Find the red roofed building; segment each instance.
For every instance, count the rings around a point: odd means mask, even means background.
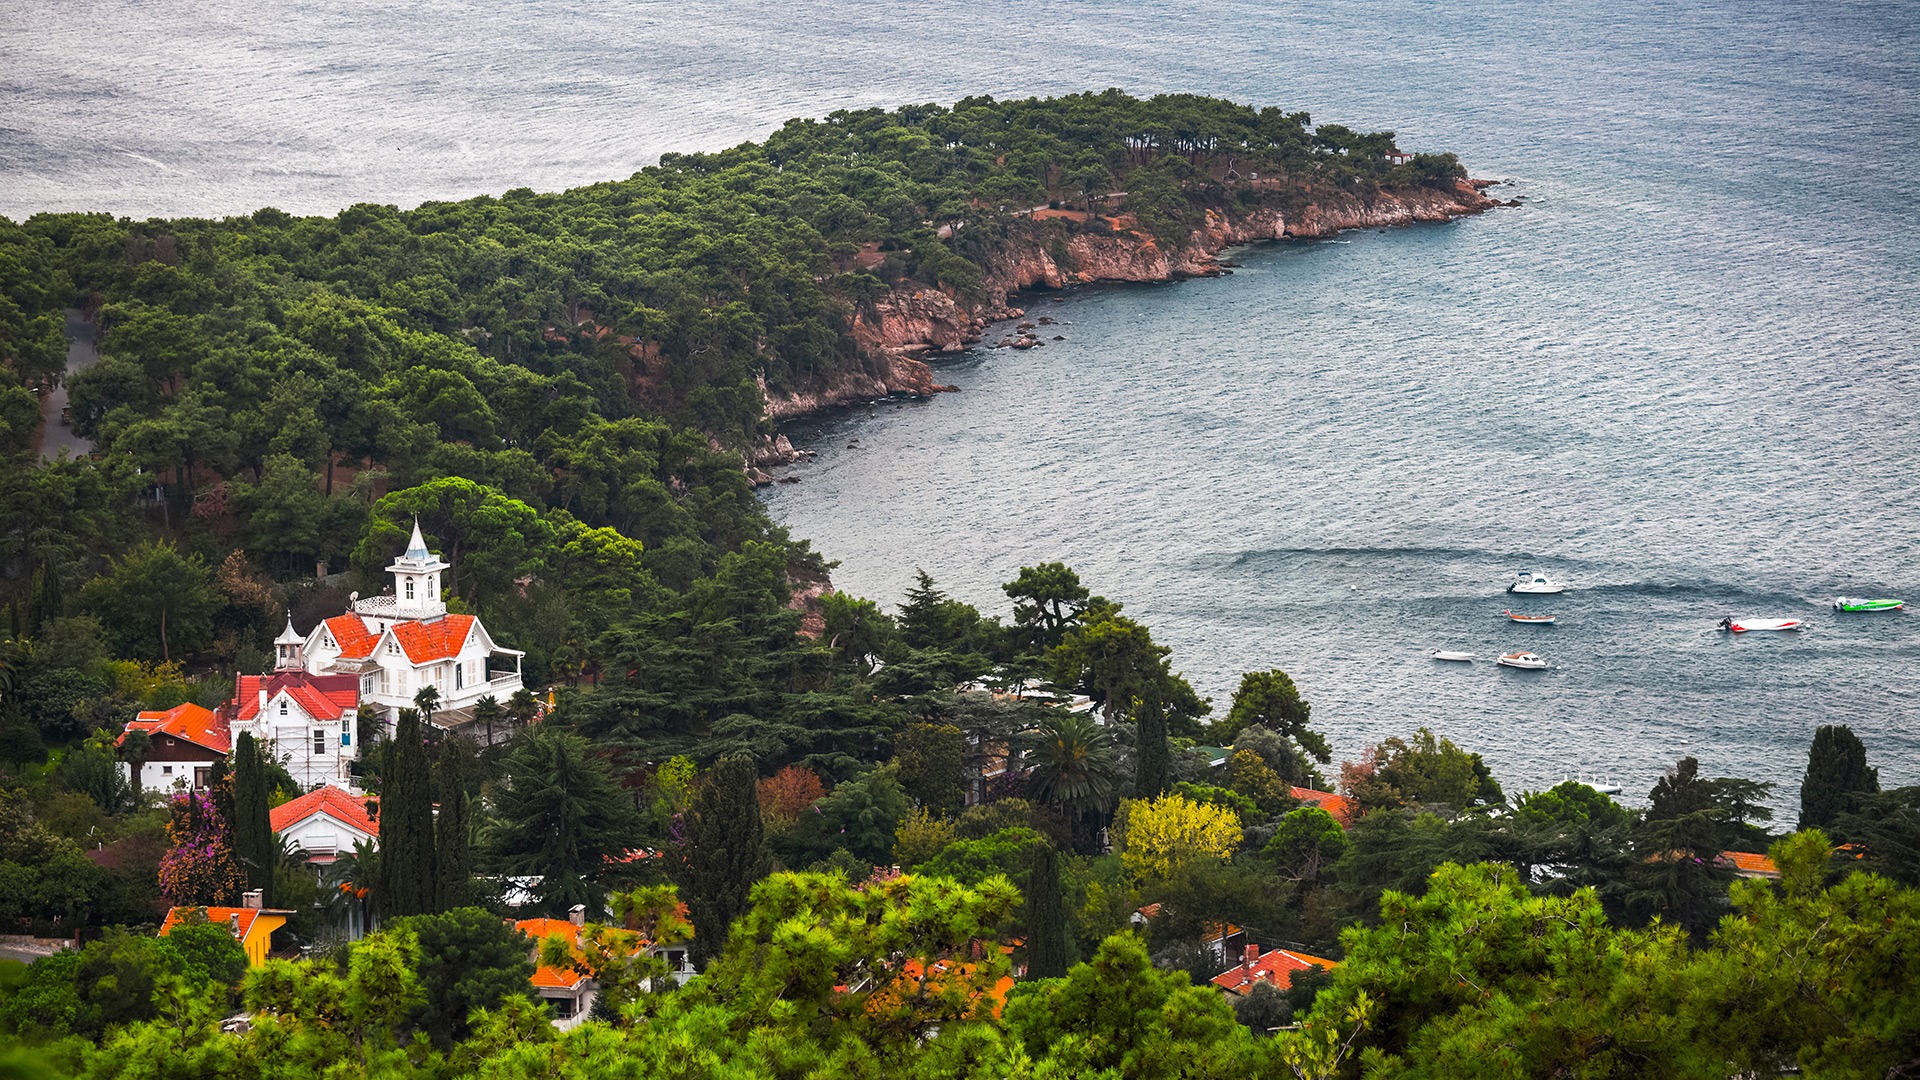
[[[1277,949],[1262,954],[1257,945],[1247,945],[1241,963],[1214,977],[1211,981],[1225,991],[1238,995],[1247,993],[1255,983],[1264,981],[1282,990],[1290,989],[1294,974],[1316,968],[1332,969],[1337,966],[1337,962],[1306,954]]]
[[[513,926],[532,939],[535,970],[532,980],[536,993],[552,1010],[554,1025],[564,1030],[582,1023],[591,1011],[599,989],[594,980],[574,966],[557,967],[541,963],[540,952],[542,941],[558,935],[571,945],[576,960],[582,956],[578,942],[585,923],[585,907],[577,904],[572,910],[570,919],[536,918],[515,921]],[[656,946],[642,937],[634,954],[648,953],[664,959],[668,967],[668,977],[683,985],[694,974],[685,941],[665,946]],[[680,904],[678,915],[684,921],[687,906]]]
[[[356,725],[361,679],[353,674],[317,675],[303,669],[303,640],[289,624],[276,641],[277,669],[271,676],[242,675],[237,678],[235,695],[222,709],[236,740],[244,731],[260,742],[267,756],[280,763],[303,791],[327,784],[347,790],[351,785],[351,764],[358,756]]]
[[[1317,807],[1325,811],[1337,821],[1343,828],[1351,824],[1352,820],[1358,816],[1358,804],[1350,797],[1334,793],[1299,787],[1292,787],[1289,792],[1293,798],[1303,803]]]
[[[425,687],[435,687],[441,700],[432,721],[441,727],[458,727],[470,720],[473,706],[487,696],[503,703],[524,686],[520,664],[525,653],[498,645],[475,616],[448,613],[440,578],[451,566],[429,551],[416,521],[407,550],[387,568],[395,582],[392,593],[355,599],[350,612],[323,620],[307,636],[292,643],[297,665],[311,675],[352,676],[358,680],[358,702],[376,706],[391,722],[402,708],[413,708],[415,696]]]
[[[285,925],[286,917],[294,912],[278,909],[265,909],[259,906],[225,907],[212,906],[203,908],[176,907],[169,910],[158,932],[158,936],[167,936],[178,926],[203,920],[211,924],[224,926],[245,951],[250,967],[264,965],[270,950],[272,932]],[[257,904],[259,893],[249,894],[250,903]]]
[[[310,862],[329,863],[341,853],[350,853],[358,843],[367,842],[377,847],[380,828],[368,810],[369,797],[351,795],[335,786],[323,786],[269,811],[271,827],[285,845],[304,852]]]
[[[139,783],[142,790],[163,792],[174,789],[207,787],[214,765],[229,752],[231,743],[228,726],[218,714],[196,704],[186,703],[168,710],[140,712],[126,727],[117,743],[124,744],[128,733],[144,731],[150,740],[150,748],[141,766]]]

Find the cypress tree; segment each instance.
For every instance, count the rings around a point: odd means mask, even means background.
[[[382,915],[390,917],[429,913],[435,901],[434,876],[435,859],[433,829],[431,772],[420,718],[414,710],[401,710],[394,738],[389,745],[387,767],[383,772],[381,824],[381,865],[384,888]]]
[[[1025,897],[1027,978],[1052,978],[1065,976],[1068,968],[1067,925],[1063,894],[1058,867],[1058,853],[1052,844],[1043,841],[1032,846],[1032,855]]]
[[[682,872],[682,891],[696,932],[691,947],[695,960],[702,964],[722,951],[733,921],[746,911],[748,891],[766,871],[762,824],[756,790],[757,771],[752,757],[742,753],[723,757],[709,773],[690,810]]]
[[[1164,710],[1157,701],[1149,700],[1142,703],[1136,719],[1137,733],[1135,791],[1135,798],[1153,798],[1165,791],[1169,784],[1170,757],[1167,739],[1167,726]]]
[[[1879,788],[1877,770],[1868,766],[1864,744],[1846,725],[1823,725],[1817,729],[1810,747],[1808,765],[1800,792],[1802,807],[1798,828],[1831,829],[1838,817],[1852,808],[1853,794],[1878,792]]]
[[[271,890],[273,872],[279,860],[279,847],[270,823],[268,784],[266,765],[258,744],[250,732],[241,732],[234,750],[232,831],[232,845],[245,874],[248,889]]]
[[[437,911],[448,911],[470,903],[472,867],[470,812],[467,787],[472,770],[474,744],[465,737],[455,736],[446,740],[440,755],[438,774],[440,812],[435,824],[435,905]]]

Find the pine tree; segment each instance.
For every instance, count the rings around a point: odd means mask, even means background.
[[[383,886],[382,914],[387,917],[430,913],[435,902],[434,875],[435,863],[431,774],[420,717],[412,710],[401,710],[395,734],[389,748],[382,788],[381,827]]]
[[[267,769],[259,745],[250,732],[241,732],[234,750],[232,836],[233,849],[243,867],[249,889],[271,890],[274,869],[278,865],[280,850],[270,822]]]
[[[435,910],[448,911],[470,904],[472,868],[470,809],[467,788],[473,765],[475,746],[470,739],[456,735],[447,739],[441,750],[437,780],[439,793],[440,813],[435,823],[436,887]]]
[[[503,782],[493,791],[491,822],[484,835],[487,860],[493,873],[542,877],[541,898],[547,912],[562,914],[574,903],[598,906],[599,892],[587,879],[603,867],[608,856],[617,855],[634,844],[637,816],[632,797],[617,784],[605,759],[596,755],[587,740],[549,724],[538,724],[518,731],[508,745]]]
[[[1846,725],[1823,725],[1817,729],[1810,748],[1807,770],[1800,791],[1802,807],[1798,828],[1802,830],[1812,828],[1831,829],[1839,815],[1851,809],[1854,793],[1876,793],[1879,789],[1877,770],[1868,766],[1864,744]]]
[[[767,861],[763,848],[763,829],[756,791],[757,771],[751,756],[736,753],[720,760],[708,775],[691,808],[682,865],[682,889],[696,933],[691,948],[698,963],[720,954],[734,920],[746,912],[749,889],[765,873]]]
[[[1064,976],[1068,968],[1068,932],[1062,887],[1059,875],[1057,850],[1050,843],[1042,842],[1032,845],[1032,858],[1025,896],[1026,946],[1029,978],[1052,978]]]

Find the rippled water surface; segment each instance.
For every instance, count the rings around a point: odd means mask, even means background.
[[[1069,339],[1032,352],[981,351],[942,363],[942,379],[964,389],[925,404],[883,404],[803,428],[822,455],[767,497],[777,516],[840,562],[839,585],[892,602],[922,565],[959,596],[991,607],[1020,564],[1061,558],[1152,626],[1200,688],[1223,702],[1242,670],[1280,665],[1296,676],[1341,753],[1424,722],[1485,753],[1511,788],[1597,772],[1640,792],[1681,752],[1699,755],[1710,772],[1781,781],[1789,805],[1814,725],[1852,723],[1889,783],[1920,783],[1920,615],[1839,618],[1824,608],[1835,594],[1904,595],[1918,603],[1920,313],[1920,15],[1897,3],[1085,3],[778,5],[763,3],[79,3],[0,17],[0,213],[99,208],[130,215],[238,213],[269,204],[304,212],[587,182],[626,174],[666,150],[714,148],[759,135],[784,118],[851,106],[1100,88],[1210,92],[1400,133],[1403,146],[1451,150],[1527,205],[1454,224],[1252,249],[1230,279],[1033,298]],[[1499,579],[1524,567],[1570,579],[1574,592],[1525,604],[1562,616],[1553,629],[1509,626]],[[1432,663],[1435,648],[1535,648],[1555,665],[1543,674]],[[1812,617],[1805,635],[1728,639],[1712,627],[1724,613]]]

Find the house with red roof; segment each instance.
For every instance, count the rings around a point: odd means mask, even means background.
[[[1214,977],[1211,982],[1226,992],[1237,995],[1248,993],[1256,983],[1266,982],[1281,990],[1288,990],[1296,974],[1318,968],[1330,970],[1337,966],[1337,962],[1303,953],[1277,949],[1262,953],[1258,946],[1249,944],[1244,948],[1241,963]]]
[[[272,809],[269,814],[271,826],[284,847],[304,853],[308,862],[318,864],[332,863],[339,855],[351,853],[357,844],[366,843],[378,848],[379,826],[370,809],[370,804],[378,805],[374,797],[352,795],[335,786],[322,785],[302,796]]]
[[[143,731],[149,738],[149,750],[141,764],[138,780],[142,790],[166,792],[178,789],[203,788],[209,784],[214,765],[225,757],[231,748],[229,728],[216,713],[196,704],[186,703],[167,710],[139,712],[134,720],[129,722],[116,743],[123,746],[129,733]]]
[[[532,939],[535,970],[532,980],[537,996],[550,1007],[553,1025],[566,1031],[588,1018],[598,994],[597,982],[577,964],[559,967],[543,963],[540,954],[542,944],[548,937],[559,936],[570,945],[576,962],[583,956],[579,943],[585,923],[585,905],[574,905],[568,919],[536,918],[515,921],[512,925]],[[687,941],[678,941],[665,945],[656,944],[642,935],[632,955],[650,954],[664,960],[667,965],[667,977],[682,985],[694,974]],[[687,915],[684,902],[677,913],[683,921]]]
[[[473,706],[488,696],[502,703],[524,686],[521,669],[524,652],[499,645],[474,615],[448,613],[441,577],[451,566],[429,550],[416,520],[407,550],[387,568],[395,580],[391,592],[368,598],[355,597],[349,612],[323,620],[298,643],[301,667],[311,675],[355,676],[359,683],[358,702],[376,707],[391,722],[402,708],[413,708],[416,695],[429,685],[437,690],[440,703],[431,720],[440,727],[455,728],[471,720]]]
[[[263,908],[258,892],[247,893],[245,907],[174,907],[169,910],[158,932],[158,936],[167,936],[179,926],[200,922],[223,926],[244,949],[251,967],[264,966],[270,952],[272,933],[283,926],[292,910]]]
[[[290,622],[276,641],[276,670],[270,675],[238,675],[234,696],[222,709],[235,741],[244,732],[252,734],[270,757],[281,764],[303,791],[325,784],[348,790],[352,782],[351,765],[358,757],[356,723],[362,679],[352,674],[314,674],[303,669],[304,642]]]

